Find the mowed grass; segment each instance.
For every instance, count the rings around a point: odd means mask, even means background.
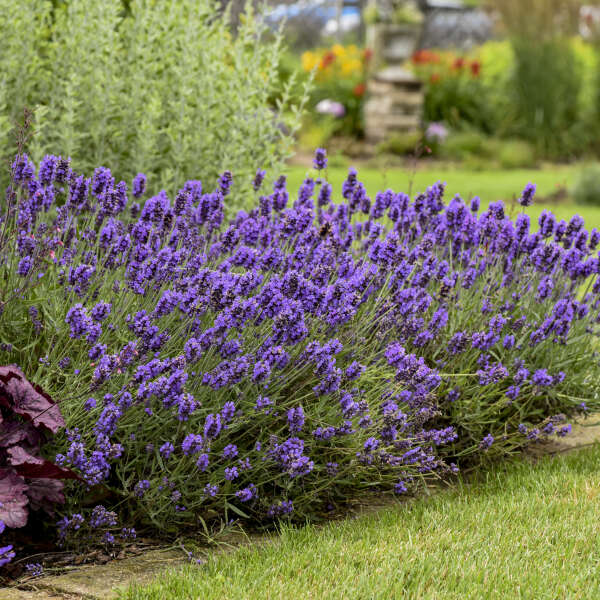
[[[413,173],[408,169],[395,168],[387,170],[382,170],[358,166],[359,178],[365,185],[368,193],[373,199],[377,191],[390,188],[397,193],[401,192],[414,194],[424,191],[438,180],[447,183],[446,198],[449,199],[458,194],[467,201],[477,194],[480,198],[484,207],[492,201],[503,200],[512,211],[521,210],[513,203],[528,182],[537,183],[539,200],[526,210],[532,221],[536,221],[543,209],[549,209],[560,219],[568,220],[575,214],[579,214],[585,218],[589,227],[600,225],[600,207],[576,206],[569,199],[556,202],[548,201],[560,189],[570,191],[583,167],[579,165],[550,165],[540,169],[472,171],[458,169],[423,166]],[[287,168],[288,188],[293,198],[303,180],[310,173],[313,177],[315,172],[300,166],[291,166]],[[347,174],[347,167],[332,167],[327,169],[327,177],[333,188],[335,202],[341,193],[341,186]]]
[[[500,465],[487,472],[479,483],[461,484],[449,490],[351,520],[331,523],[323,527],[284,528],[270,545],[242,547],[228,555],[214,555],[206,565],[168,574],[148,588],[132,588],[121,597],[127,600],[332,599],[513,599],[600,599],[600,539],[598,525],[600,510],[600,444],[592,448],[554,458],[545,458],[533,466],[523,461]]]

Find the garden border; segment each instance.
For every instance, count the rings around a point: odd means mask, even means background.
[[[56,576],[50,575],[16,587],[0,588],[1,600],[116,600],[118,594],[132,584],[148,584],[165,570],[171,568],[183,568],[189,563],[182,551],[173,547],[149,550],[143,554],[112,561],[104,565],[92,564],[78,567],[67,573]],[[524,453],[524,459],[537,460],[545,456],[554,456],[583,449],[600,442],[600,412],[574,423],[572,434],[564,438],[548,440],[530,446]],[[230,539],[210,551],[221,552],[235,549],[247,543],[264,543],[268,541],[265,536],[257,534],[247,535],[241,533]],[[385,498],[379,497],[376,505],[368,504],[360,504],[352,506],[352,514],[348,514],[343,518],[355,518],[369,512],[376,511],[389,506],[389,502],[385,502]],[[109,588],[105,586],[108,576],[117,583]]]

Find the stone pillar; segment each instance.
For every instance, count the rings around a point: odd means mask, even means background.
[[[422,82],[410,72],[399,66],[391,66],[375,73],[369,80],[367,90],[368,97],[364,109],[366,139],[374,144],[382,141],[391,135],[398,135],[416,132],[420,127],[424,95]]]
[[[422,25],[415,23],[392,23],[394,11],[403,0],[371,0],[369,4],[371,12],[376,8],[377,20],[368,26],[366,45],[373,50],[372,68],[367,87],[367,100],[364,108],[365,130],[366,137],[369,142],[377,143],[390,136],[417,132],[421,125],[421,118],[424,99],[422,83],[409,71],[401,66],[410,58],[417,47],[422,30]]]

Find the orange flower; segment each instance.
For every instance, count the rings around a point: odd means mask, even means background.
[[[432,63],[436,64],[440,62],[440,58],[439,54],[429,50],[420,50],[415,53],[412,58],[412,62],[415,64],[423,64]]]
[[[365,48],[364,53],[364,58],[365,62],[369,62],[371,59],[373,55],[373,50],[370,48]]]
[[[366,90],[366,86],[363,82],[359,83],[354,87],[353,92],[354,96],[359,97],[359,98],[363,96]]]
[[[418,51],[414,53],[411,60],[412,60],[413,64],[420,64],[422,61],[422,55],[423,51]]]
[[[440,74],[436,72],[437,73],[433,73],[430,78],[430,82],[436,84],[434,83],[438,83],[441,79],[441,75]]]
[[[480,62],[475,60],[470,65],[470,69],[473,76],[474,77],[479,77],[479,76],[481,72],[481,64]]]

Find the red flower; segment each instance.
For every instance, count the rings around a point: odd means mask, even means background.
[[[364,53],[364,60],[365,62],[369,62],[371,59],[373,55],[373,50],[370,48],[365,48]]]
[[[470,69],[473,76],[474,77],[479,77],[481,70],[481,63],[478,61],[473,61],[470,65]]]
[[[334,62],[336,57],[334,53],[330,51],[329,51],[321,58],[320,68],[323,69],[327,68],[330,64]]]
[[[458,70],[460,70],[465,67],[466,63],[465,59],[461,57],[457,57],[459,58],[456,58],[453,64],[453,69]]]
[[[359,97],[359,98],[363,96],[366,90],[366,86],[363,82],[359,83],[354,87],[353,92],[354,96]]]

